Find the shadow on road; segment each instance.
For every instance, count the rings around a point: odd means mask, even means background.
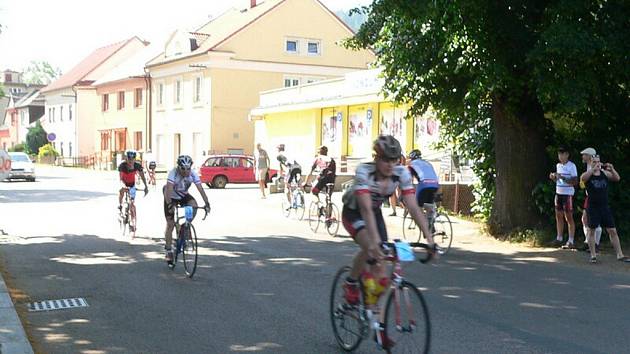
[[[350,261],[357,248],[352,242],[336,242],[281,235],[261,237],[226,236],[219,239],[200,240],[198,271],[192,280],[185,277],[182,262],[171,272],[164,263],[163,243],[145,239],[136,244],[88,235],[63,235],[46,242],[5,243],[1,249],[12,274],[20,274],[15,283],[35,300],[81,296],[87,297],[90,308],[29,314],[30,329],[46,352],[57,353],[88,351],[123,352],[197,352],[324,353],[339,352],[329,326],[328,300],[332,278],[336,270]],[[406,275],[424,291],[432,317],[434,352],[590,353],[623,351],[627,344],[625,317],[616,315],[616,309],[625,304],[630,293],[630,279],[601,272],[583,272],[554,261],[552,257],[541,258],[538,252],[522,252],[509,255],[456,250],[432,265],[404,264]],[[607,292],[606,306],[591,312],[589,299],[598,297],[597,288]],[[374,351],[374,342],[366,339],[360,350]],[[479,337],[482,332],[492,337],[492,347],[488,348],[488,338]],[[571,327],[571,337],[557,328]],[[610,324],[606,329],[592,324],[604,322]],[[589,280],[589,286],[582,284],[585,274]],[[596,344],[589,341],[594,335],[599,339]]]
[[[108,193],[89,191],[73,190],[55,189],[53,190],[23,189],[21,190],[4,190],[0,196],[0,203],[37,203],[60,202],[84,201],[100,197],[118,195],[114,193]]]

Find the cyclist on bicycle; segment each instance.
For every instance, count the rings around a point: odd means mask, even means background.
[[[313,163],[312,168],[306,179],[306,183],[308,186],[308,180],[314,171],[318,170],[319,172],[318,180],[314,188],[313,187],[311,192],[319,199],[319,191],[326,187],[326,184],[331,183],[335,184],[336,172],[336,165],[335,160],[328,156],[328,148],[322,144],[319,149],[319,154]]]
[[[119,202],[118,209],[122,211],[122,200],[125,193],[135,187],[136,180],[135,180],[137,172],[139,174],[143,182],[145,189],[145,196],[148,192],[148,190],[146,181],[141,163],[136,160],[137,153],[132,150],[127,150],[125,153],[125,159],[118,167],[120,181],[121,181],[123,185],[119,191]],[[135,198],[135,193],[130,193],[130,197],[132,204],[131,208],[134,208],[133,202]]]
[[[302,174],[301,167],[294,158],[287,157],[285,150],[285,145],[280,143],[277,147],[278,151],[277,159],[280,164],[281,174],[284,174],[284,186],[289,203],[291,203],[291,193],[290,186],[292,182],[299,183],[298,176]]]
[[[167,182],[163,189],[164,199],[164,212],[166,220],[165,240],[166,260],[169,264],[173,262],[173,254],[171,246],[172,240],[172,232],[175,226],[174,213],[174,208],[178,206],[188,206],[197,207],[197,202],[187,191],[193,183],[196,186],[205,203],[204,208],[206,212],[210,212],[210,205],[206,194],[202,186],[202,183],[197,173],[192,170],[193,161],[191,157],[187,155],[180,155],[177,160],[177,167],[170,171],[167,178]],[[193,212],[193,219],[196,214],[196,208]]]
[[[418,205],[424,208],[425,215],[434,215],[435,199],[437,191],[439,188],[439,178],[432,165],[432,164],[422,159],[421,151],[417,149],[410,152],[409,157],[411,161],[408,168],[412,175],[418,182],[416,189],[416,198]]]
[[[367,270],[374,276],[381,289],[386,289],[389,279],[385,273],[385,267],[377,262],[384,257],[381,245],[389,239],[381,209],[382,203],[393,194],[398,187],[401,191],[401,196],[411,215],[427,237],[427,242],[434,254],[436,248],[432,236],[428,231],[428,224],[426,219],[413,196],[414,190],[410,173],[404,166],[398,164],[401,153],[401,147],[398,141],[391,135],[381,136],[373,142],[375,157],[373,162],[359,164],[357,168],[353,186],[344,193],[342,217],[343,225],[361,249],[354,258],[351,272],[344,285],[345,300],[350,304],[358,303],[360,293],[356,282],[362,271]],[[371,266],[366,266],[366,262],[376,260],[375,264]]]

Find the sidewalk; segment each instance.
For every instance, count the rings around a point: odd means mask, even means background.
[[[24,328],[17,314],[7,288],[1,274],[0,275],[0,354],[32,354],[33,350],[30,343],[27,338]]]

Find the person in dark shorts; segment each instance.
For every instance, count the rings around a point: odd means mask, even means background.
[[[328,148],[322,145],[319,149],[319,154],[313,163],[312,168],[306,179],[306,184],[308,184],[308,180],[315,170],[319,170],[319,176],[316,185],[312,188],[311,192],[319,199],[319,191],[325,188],[327,183],[335,183],[336,175],[336,165],[335,160],[328,156]]]
[[[290,186],[292,182],[301,183],[298,179],[299,174],[301,177],[302,172],[301,167],[297,161],[293,158],[287,155],[285,151],[285,144],[279,144],[277,147],[278,152],[277,159],[280,165],[281,173],[284,177],[284,186],[287,198],[287,199],[291,205],[291,193]]]
[[[573,162],[569,161],[569,151],[561,146],[558,150],[558,157],[559,163],[557,163],[555,172],[550,173],[549,178],[556,183],[556,190],[554,200],[555,208],[557,237],[552,245],[556,247],[562,246],[565,222],[568,226],[568,240],[564,247],[569,248],[575,248],[575,224],[573,216],[573,198],[575,191],[574,187],[578,182],[577,168]]]
[[[428,162],[422,159],[421,151],[416,149],[409,154],[411,161],[409,165],[409,170],[414,178],[418,181],[418,185],[416,187],[416,198],[418,205],[424,209],[425,215],[433,215],[435,198],[437,192],[439,188],[439,178],[432,165]]]
[[[588,225],[589,228],[587,237],[591,256],[591,263],[597,263],[595,243],[595,229],[599,226],[606,229],[616,253],[617,260],[630,263],[630,259],[624,256],[622,251],[611,208],[609,207],[608,196],[608,188],[609,182],[617,182],[621,179],[618,173],[610,163],[602,164],[598,155],[592,157],[591,168],[586,172],[582,174],[580,179],[585,183],[589,198],[587,209]]]
[[[125,190],[135,188],[136,178],[136,174],[140,175],[145,187],[145,196],[148,192],[147,185],[142,166],[140,162],[136,160],[137,153],[132,150],[125,151],[125,159],[118,167],[119,176],[120,180],[123,185],[119,191],[119,200],[118,209],[122,210],[122,201]],[[135,199],[135,192],[131,191],[130,195],[131,199]]]

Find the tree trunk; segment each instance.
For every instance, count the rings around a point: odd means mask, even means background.
[[[495,181],[496,193],[490,220],[490,232],[496,235],[502,235],[519,228],[530,228],[540,225],[541,217],[533,202],[532,193],[536,184],[546,179],[550,169],[545,149],[545,121],[542,108],[536,101],[526,99],[522,101],[524,108],[515,113],[508,110],[504,99],[494,98],[492,110],[494,129],[494,145],[496,164],[496,176]]]

